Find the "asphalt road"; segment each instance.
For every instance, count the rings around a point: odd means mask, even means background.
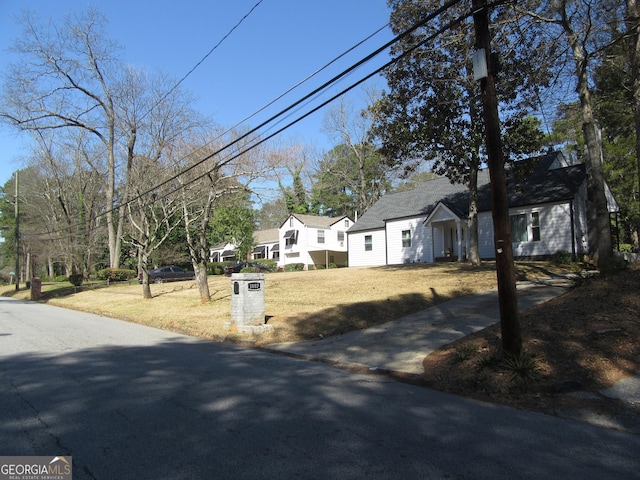
[[[562,419],[468,400],[374,376],[358,375],[323,365],[260,351],[221,345],[120,321],[40,304],[0,298],[0,455],[72,455],[74,467],[73,480],[88,479],[431,479],[569,479],[638,478],[640,467],[640,436]]]

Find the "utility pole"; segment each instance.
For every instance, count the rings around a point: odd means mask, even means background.
[[[516,355],[522,352],[522,342],[517,300],[515,266],[514,265],[510,226],[508,196],[504,163],[504,157],[500,129],[494,72],[490,59],[491,55],[489,21],[486,0],[473,0],[474,20],[476,36],[476,48],[484,50],[487,73],[481,80],[481,93],[485,126],[485,134],[491,190],[494,237],[502,342],[504,353]]]
[[[16,281],[15,290],[19,292],[20,284],[20,249],[19,216],[19,202],[18,198],[19,190],[19,173],[17,170],[15,173],[15,202],[14,206],[15,224],[15,247],[16,251],[15,256],[15,267]]]

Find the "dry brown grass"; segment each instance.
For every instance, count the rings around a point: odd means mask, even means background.
[[[617,418],[622,428],[631,426],[640,432],[640,406],[602,396],[597,393],[612,386],[616,381],[640,371],[640,268],[636,267],[588,280],[561,296],[531,309],[520,316],[524,350],[536,368],[534,377],[527,383],[503,362],[501,353],[500,326],[496,324],[447,345],[427,356],[423,362],[424,370],[423,379],[425,384],[437,389],[480,399],[563,416],[572,410],[585,409]],[[590,392],[592,396],[576,395],[573,391]]]
[[[273,333],[259,335],[235,332],[227,326],[230,320],[231,286],[229,277],[211,276],[208,281],[213,300],[205,305],[201,304],[195,281],[179,282],[151,286],[153,298],[147,301],[142,298],[141,286],[137,284],[114,285],[104,288],[85,286],[76,294],[71,286],[43,285],[44,300],[50,304],[140,323],[158,328],[175,331],[217,341],[244,342],[257,345],[275,342],[305,340],[360,329],[386,322],[452,298],[494,288],[496,284],[495,268],[491,262],[476,269],[464,264],[447,263],[438,265],[422,264],[366,268],[353,268],[267,274],[265,282],[265,301],[267,322],[275,327]],[[518,264],[519,275],[527,277],[548,274],[553,265],[546,263]],[[28,291],[14,293],[9,286],[4,293],[28,299]]]

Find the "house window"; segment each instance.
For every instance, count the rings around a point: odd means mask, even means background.
[[[411,231],[409,230],[406,230],[402,231],[402,247],[411,247]]]
[[[365,251],[372,251],[372,237],[371,235],[367,235],[364,237]]]
[[[535,241],[540,241],[540,233],[539,216],[539,212],[532,212],[531,216],[531,220],[532,240]]]
[[[530,217],[527,213],[512,215],[510,217],[510,221],[512,238],[512,242],[517,243],[517,242],[540,241],[540,233],[539,212],[531,212]]]
[[[320,244],[324,244],[325,242],[325,231],[323,230],[317,230],[317,243]]]
[[[345,220],[344,224],[345,228],[349,228],[349,223],[350,223],[348,219],[345,219]]]
[[[294,226],[294,221],[293,217],[290,217],[289,222],[289,226],[292,227]]]
[[[528,235],[526,214],[519,214],[515,215],[511,215],[510,219],[512,242],[524,242],[528,241]]]
[[[344,241],[344,237],[345,233],[344,231],[338,231],[337,234],[337,238],[338,242],[342,242]]]
[[[290,230],[285,233],[284,237],[286,246],[288,246],[296,244],[296,241],[297,235],[295,230]]]

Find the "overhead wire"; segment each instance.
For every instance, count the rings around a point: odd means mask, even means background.
[[[207,155],[193,164],[167,179],[149,188],[119,204],[108,209],[95,216],[94,220],[116,210],[125,205],[141,199],[193,170],[207,161],[236,145],[241,141],[258,132],[263,128],[334,84],[384,51],[392,45],[416,31],[441,14],[462,1],[463,0],[449,0],[413,26],[399,34],[374,51],[310,92],[250,130],[222,147]],[[428,37],[359,80],[266,137],[261,138],[253,144],[225,159],[206,172],[178,186],[171,191],[160,197],[156,196],[151,203],[163,199],[208,175],[214,171],[222,168],[234,160],[296,124],[387,68],[400,59],[405,57],[423,45],[472,14],[472,12],[468,12],[455,19]],[[277,99],[261,108],[258,113],[274,103]],[[292,88],[277,98],[281,98],[296,87]],[[67,226],[61,230],[66,230],[72,226]],[[54,231],[46,234],[58,233]]]
[[[445,11],[463,0],[450,0],[412,27],[406,30],[346,69],[299,99],[231,142],[186,168],[182,171],[157,185],[142,192],[139,196],[144,196],[165,185],[175,180],[178,176],[183,175],[194,169],[225,150],[230,148],[251,135],[258,132],[267,125],[338,81],[367,62],[374,58],[395,43],[409,35]],[[302,118],[287,125],[284,129],[280,129],[278,133],[296,123],[310,114],[305,114]],[[229,163],[230,159],[220,164],[215,167],[219,168]],[[383,70],[385,68],[379,68],[372,76]],[[129,200],[131,201],[139,199],[135,197]],[[324,102],[321,106],[325,106],[328,102]],[[314,108],[312,113],[318,110],[318,108]],[[338,97],[332,97],[333,102]],[[393,63],[393,59],[388,65]]]
[[[266,137],[262,138],[255,144],[235,154],[220,164],[216,165],[216,168],[220,168],[225,165],[267,141],[326,106],[387,68],[399,60],[407,56],[421,46],[430,41],[445,31],[450,29],[461,21],[473,15],[473,11],[468,11],[443,26],[435,32],[402,53],[402,54],[379,67],[362,78],[310,110]],[[209,171],[194,178],[179,187],[182,188],[203,178],[211,172]],[[159,198],[164,198],[174,192],[170,192]]]

